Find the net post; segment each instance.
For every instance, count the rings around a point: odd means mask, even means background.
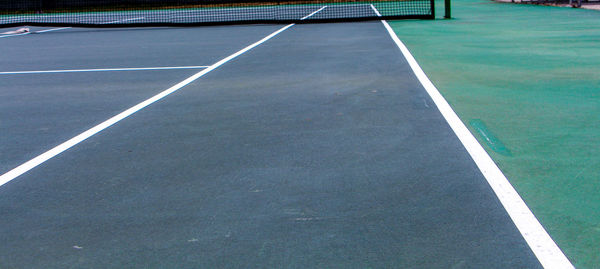
[[[445,0],[445,13],[444,18],[447,19],[451,19],[451,0]]]

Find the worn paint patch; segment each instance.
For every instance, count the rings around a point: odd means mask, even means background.
[[[469,123],[472,127],[483,140],[487,146],[496,152],[502,155],[507,156],[512,156],[511,152],[502,142],[499,138],[498,138],[491,132],[483,121],[479,119],[472,119]]]

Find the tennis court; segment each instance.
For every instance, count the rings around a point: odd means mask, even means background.
[[[439,93],[385,20],[307,24],[303,20],[329,19],[345,11],[368,19],[382,15],[375,4],[361,4],[343,8],[327,5],[285,9],[296,24],[251,24],[193,27],[82,28],[53,21],[57,14],[43,14],[52,27],[32,26],[26,31],[0,35],[2,58],[0,65],[0,204],[1,224],[0,268],[166,268],[324,268],[568,268],[572,266],[485,151]],[[87,14],[75,23],[107,24],[118,20]],[[151,24],[157,21],[150,20],[136,23]]]

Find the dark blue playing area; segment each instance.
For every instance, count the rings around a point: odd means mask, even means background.
[[[538,268],[542,266],[463,145],[436,106],[380,21],[327,24],[218,26],[195,28],[125,28],[121,29],[31,28],[29,34],[1,37],[0,88],[0,174],[7,179],[12,170],[78,136],[129,109],[169,89],[173,90],[13,177],[0,186],[0,268]]]

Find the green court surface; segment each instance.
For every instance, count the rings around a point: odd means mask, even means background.
[[[600,262],[600,137],[600,11],[542,6],[497,3],[486,0],[453,0],[453,20],[391,22],[392,27],[407,46],[430,78],[502,170],[559,246],[577,268],[599,268]],[[437,17],[443,16],[443,2],[437,1]]]

